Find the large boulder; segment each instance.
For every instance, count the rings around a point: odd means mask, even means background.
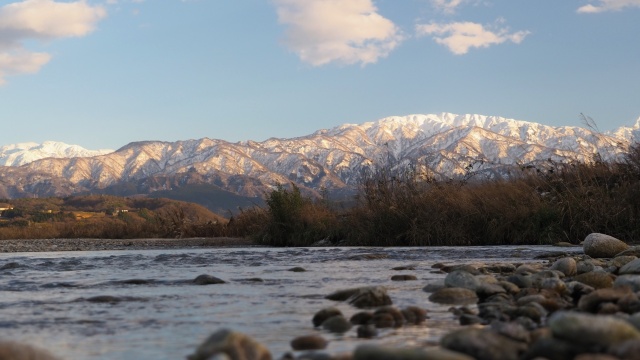
[[[457,352],[463,353],[479,360],[518,360],[527,348],[526,344],[522,342],[513,340],[495,332],[484,329],[470,328],[464,328],[464,329],[453,332],[446,335],[442,338],[440,343],[443,348]]]
[[[629,245],[622,241],[606,234],[596,233],[590,233],[585,239],[583,245],[584,253],[594,258],[611,258],[628,249]]]
[[[272,360],[272,356],[267,348],[250,337],[244,334],[225,329],[221,329],[210,336],[197,348],[195,353],[187,357],[188,360],[207,360],[215,356],[224,354],[231,360]]]

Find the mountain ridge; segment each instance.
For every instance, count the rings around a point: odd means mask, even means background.
[[[622,127],[611,133],[600,133],[590,129],[572,126],[557,127],[496,116],[442,113],[395,116],[361,124],[343,124],[330,129],[322,129],[305,136],[290,138],[271,138],[261,142],[248,140],[233,143],[224,140],[204,138],[175,141],[139,141],[130,143],[114,151],[87,157],[43,158],[18,166],[0,167],[0,197],[55,196],[101,191],[110,187],[134,184],[129,187],[149,193],[181,186],[180,179],[189,176],[191,183],[200,182],[215,185],[226,191],[250,197],[261,196],[275,184],[293,182],[312,193],[325,189],[342,189],[355,187],[363,173],[386,163],[401,165],[414,164],[442,177],[450,177],[463,174],[471,169],[500,176],[500,168],[550,160],[559,162],[576,161],[590,161],[596,153],[608,160],[620,158],[630,143],[640,141],[640,118],[632,127]],[[171,177],[171,181],[152,181],[145,185],[145,179]]]

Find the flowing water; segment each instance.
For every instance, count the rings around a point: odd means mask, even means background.
[[[289,340],[301,335],[322,333],[330,342],[327,352],[334,353],[349,351],[364,341],[396,346],[423,345],[433,343],[456,325],[448,306],[431,303],[422,288],[428,283],[444,278],[443,274],[434,272],[432,265],[439,262],[447,264],[503,262],[517,263],[530,260],[536,255],[551,251],[551,247],[528,246],[524,247],[350,248],[235,248],[82,252],[22,253],[0,254],[0,340],[15,340],[47,349],[64,359],[184,359],[211,333],[221,328],[228,328],[251,335],[269,348],[277,359],[290,350]],[[359,310],[348,305],[324,299],[326,295],[341,289],[372,285],[385,286],[396,307],[413,305],[428,309],[430,318],[424,325],[382,331],[378,338],[371,340],[357,339],[354,329],[343,335],[330,335],[312,327],[311,317],[323,307],[338,306],[348,318]],[[198,286],[191,281],[200,274],[210,274],[228,282],[224,284]],[[390,281],[391,275],[412,274],[418,277],[417,281]],[[415,271],[393,271],[392,267],[414,265]],[[112,301],[95,301],[95,296],[113,296]],[[306,272],[287,271],[294,266],[304,267]]]

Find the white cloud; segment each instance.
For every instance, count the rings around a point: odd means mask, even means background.
[[[470,48],[484,48],[510,41],[517,44],[521,43],[530,32],[528,31],[519,31],[514,33],[510,33],[508,28],[504,27],[500,28],[497,26],[504,21],[499,19],[495,25],[491,26],[485,26],[481,24],[469,22],[457,22],[446,24],[438,24],[436,23],[417,25],[416,30],[418,36],[425,36],[432,35],[434,40],[439,44],[446,46],[453,53],[459,55],[466,54]]]
[[[57,2],[53,0],[24,0],[5,5],[0,8],[0,83],[4,82],[4,76],[36,72],[51,59],[51,55],[44,53],[32,52],[24,48],[24,42],[30,40],[46,41],[66,37],[79,37],[84,36],[93,31],[97,22],[107,14],[101,6],[91,6],[83,0],[71,2]]]
[[[609,11],[619,11],[625,8],[632,7],[640,7],[640,0],[595,0],[596,5],[591,4],[585,5],[577,9],[577,13],[597,13]]]
[[[279,22],[288,26],[285,35],[284,43],[292,51],[297,54],[301,60],[314,66],[319,66],[334,62],[344,64],[360,64],[364,65],[377,62],[381,58],[386,57],[402,40],[402,35],[398,27],[391,21],[378,14],[377,9],[371,0],[273,0],[276,7]]]
[[[455,12],[456,8],[460,6],[466,0],[431,0],[433,7],[446,13],[451,13]]]

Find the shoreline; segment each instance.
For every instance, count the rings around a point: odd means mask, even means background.
[[[93,239],[89,238],[69,239],[16,239],[0,240],[0,253],[40,252],[81,251],[104,251],[127,250],[155,250],[170,249],[193,248],[241,247],[256,246],[255,242],[251,240],[243,238],[219,237],[221,238],[193,238],[175,239],[153,238],[131,239]]]

